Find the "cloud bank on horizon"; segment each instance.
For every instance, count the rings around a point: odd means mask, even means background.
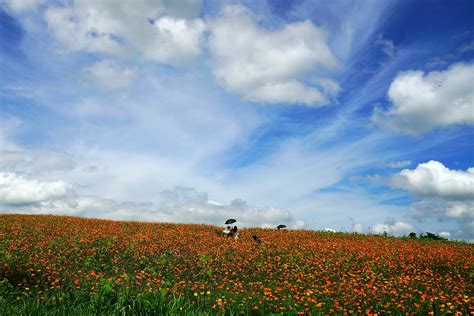
[[[3,0],[0,9],[0,213],[64,214],[115,219],[221,224],[228,217],[238,218],[241,225],[271,227],[284,223],[290,227],[401,235],[429,231],[454,239],[474,240],[474,85],[473,4],[469,1],[450,3],[440,1],[430,2],[368,1],[363,5],[341,1],[256,2],[244,1],[91,1]]]

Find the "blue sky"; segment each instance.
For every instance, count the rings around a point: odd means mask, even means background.
[[[471,1],[178,1],[79,1],[3,0],[0,9],[0,212],[49,213],[106,218],[219,224],[228,217],[237,217],[244,226],[272,226],[285,223],[294,228],[325,229],[399,235],[429,231],[457,239],[474,240],[474,104],[474,48],[473,5]]]

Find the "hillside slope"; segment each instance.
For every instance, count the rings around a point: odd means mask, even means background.
[[[1,314],[9,313],[13,310],[42,313],[145,313],[153,311],[168,312],[230,312],[258,313],[339,312],[380,313],[389,311],[425,313],[432,312],[472,312],[472,271],[474,256],[472,245],[458,243],[415,240],[376,236],[308,231],[283,231],[256,229],[241,229],[239,239],[235,240],[221,235],[221,228],[213,226],[111,221],[57,216],[0,215],[0,296]],[[263,241],[262,245],[255,243],[252,237],[256,233]]]

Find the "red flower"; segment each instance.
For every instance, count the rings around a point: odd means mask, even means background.
[[[74,285],[78,285],[79,284],[79,280],[77,279],[74,280]]]

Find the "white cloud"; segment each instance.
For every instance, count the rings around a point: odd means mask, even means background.
[[[158,215],[162,212],[171,212],[170,215],[174,217],[174,221],[194,223],[200,222],[221,225],[229,218],[234,218],[238,220],[237,225],[248,226],[271,227],[275,227],[280,224],[284,224],[291,228],[300,228],[304,227],[304,222],[300,220],[295,220],[289,211],[284,209],[271,207],[257,207],[249,205],[243,199],[234,199],[227,205],[217,204],[209,201],[207,194],[200,192],[192,188],[177,187],[173,190],[169,191],[164,191],[162,194],[163,199],[160,206],[155,213]]]
[[[1,4],[6,6],[8,10],[9,10],[15,13],[20,13],[28,11],[34,10],[41,5],[45,3],[45,0],[4,0]]]
[[[321,92],[314,88],[305,85],[295,80],[279,82],[270,82],[248,90],[245,94],[245,98],[250,101],[272,103],[288,103],[295,104],[300,103],[309,105],[314,104],[321,104],[327,101]]]
[[[454,202],[449,204],[445,211],[445,215],[448,217],[459,218],[465,218],[469,216],[474,216],[474,203],[464,202]]]
[[[474,51],[474,40],[471,40],[471,41],[465,44],[458,49],[459,52],[464,53]]]
[[[409,160],[403,160],[401,161],[393,161],[386,164],[389,168],[393,168],[396,169],[406,167],[410,165],[411,163],[411,161]]]
[[[293,208],[302,198],[317,201],[320,197],[312,195],[318,190],[329,187],[341,181],[350,173],[363,167],[375,164],[381,158],[367,153],[377,141],[377,137],[371,136],[362,138],[349,144],[340,145],[318,148],[321,134],[317,131],[303,138],[290,139],[284,142],[264,159],[240,168],[227,176],[229,182],[224,185],[242,194],[246,199],[260,203],[270,203]],[[336,198],[338,207],[344,202]],[[331,223],[327,223],[329,227],[336,227]],[[311,218],[311,214],[306,214],[307,218]],[[329,217],[336,218],[335,213]]]
[[[162,80],[156,80],[156,74],[148,69],[141,69],[133,88],[127,93],[93,94],[83,99],[69,101],[58,105],[59,110],[74,122],[74,128],[64,135],[64,129],[53,126],[52,138],[50,146],[61,149],[77,158],[78,166],[96,165],[100,171],[93,174],[80,172],[79,167],[71,172],[64,172],[59,179],[87,186],[87,194],[103,196],[117,200],[136,201],[155,201],[156,193],[171,187],[179,186],[196,187],[212,193],[214,199],[227,201],[235,197],[231,190],[221,186],[218,181],[225,176],[223,165],[234,147],[246,146],[248,136],[262,123],[262,119],[253,106],[240,108],[226,102],[225,98],[215,95],[206,88],[208,84],[200,75],[190,74],[183,76],[167,76]],[[249,199],[236,190],[237,195],[255,203],[260,202]],[[271,205],[276,205],[271,201],[267,201]]]
[[[199,19],[189,19],[198,14],[201,7],[201,1],[185,1],[175,2],[146,0],[132,3],[125,1],[102,0],[104,1],[73,1],[69,6],[57,7],[49,7],[45,12],[44,16],[50,30],[57,40],[67,49],[73,51],[83,51],[104,53],[122,56],[139,57],[168,64],[186,64],[195,60],[201,53],[201,43],[204,30],[204,22]]]
[[[0,117],[0,172],[17,172],[23,174],[31,174],[35,175],[47,172],[62,170],[71,170],[77,165],[72,157],[66,154],[50,150],[43,150],[39,149],[31,150],[26,149],[15,142],[14,139],[15,134],[19,132],[19,128],[23,122],[17,117]]]
[[[470,217],[474,217],[474,201],[448,201],[441,199],[426,199],[414,203],[410,205],[409,214],[414,218],[419,220],[423,220],[426,218],[433,217],[441,219],[452,218],[452,219],[463,220]]]
[[[373,117],[373,121],[408,134],[417,134],[429,131],[437,127],[444,127],[456,124],[463,124],[474,125],[474,112],[473,108],[474,92],[472,85],[474,81],[474,64],[457,63],[451,66],[445,71],[435,71],[427,73],[411,70],[400,73],[391,83],[388,94],[393,106],[386,111],[375,109]]]
[[[292,1],[291,16],[310,16],[312,20],[323,26],[329,30],[331,35],[329,39],[330,45],[341,60],[349,60],[355,57],[366,47],[374,43],[369,41],[373,40],[373,34],[380,30],[380,23],[386,20],[393,10],[394,3],[389,1],[368,1],[361,5],[357,2],[333,1],[329,2],[325,1],[313,0],[315,1]]]
[[[353,232],[359,233],[363,233],[364,231],[363,225],[359,223],[354,223],[353,226]]]
[[[331,79],[327,78],[316,78],[311,81],[315,84],[315,85],[319,87],[323,94],[327,96],[337,96],[338,93],[342,90],[339,84],[335,81]]]
[[[396,50],[395,45],[394,47],[393,41],[383,38],[380,34],[379,36],[375,42],[376,45],[381,47],[382,51],[389,57],[392,58],[395,56]]]
[[[450,239],[449,238],[451,237],[451,233],[449,232],[439,232],[438,235],[442,237]]]
[[[84,70],[87,74],[93,78],[93,80],[103,87],[111,90],[124,88],[129,86],[136,74],[136,70],[132,68],[128,68],[114,61],[110,60],[102,60],[88,67]]]
[[[392,219],[388,219],[384,224],[377,224],[373,225],[370,229],[370,232],[376,234],[382,234],[386,232],[388,234],[398,236],[404,235],[408,235],[410,232],[414,232],[416,230],[411,224],[401,221],[396,221]]]
[[[204,38],[205,24],[201,19],[186,20],[186,19],[166,16],[158,19],[153,22],[156,35],[153,42],[145,49],[144,53],[145,57],[151,60],[163,63],[179,65],[184,65],[192,63],[201,55]]]
[[[458,170],[450,170],[441,163],[437,161],[428,161],[430,162],[419,164],[415,170],[404,169],[398,174],[392,177],[390,182],[393,187],[406,189],[416,196],[429,197],[437,197],[449,199],[474,199],[474,168],[470,168],[466,171]]]
[[[465,171],[459,170],[451,170],[438,161],[428,161],[430,162],[420,164],[413,170],[406,169],[391,178],[389,182],[393,187],[405,189],[416,197],[422,198],[421,200],[410,205],[409,210],[409,215],[417,220],[422,221],[432,218],[436,218],[441,221],[454,221],[458,223],[458,229],[451,232],[452,237],[468,240],[474,240],[474,168],[469,168]]]
[[[30,151],[32,150],[0,150],[0,171],[10,171],[35,174],[59,170],[70,170],[74,168],[76,164],[72,158],[64,154],[52,151],[38,150]]]
[[[379,194],[370,196],[361,191],[348,189],[334,192],[317,192],[292,202],[292,208],[294,216],[305,220],[310,228],[315,229],[321,229],[325,227],[330,227],[341,231],[362,233],[367,232],[367,228],[371,226],[375,223],[383,223],[386,218],[393,215],[402,216],[406,211],[406,207],[398,205],[393,205],[383,204],[383,201],[392,198],[392,194]]]
[[[96,52],[114,54],[124,54],[124,49],[118,38],[114,33],[113,23],[102,23],[99,13],[91,8],[90,12],[86,12],[84,19],[78,16],[74,9],[70,7],[49,7],[45,13],[45,18],[51,31],[58,41],[62,43],[66,48],[72,51],[84,50],[90,52]],[[97,28],[96,23],[99,27],[101,26],[104,28]]]
[[[151,209],[151,204],[147,203],[123,202],[118,202],[114,200],[95,196],[82,196],[74,194],[69,194],[71,195],[60,199],[54,199],[44,200],[35,204],[21,205],[0,205],[0,213],[41,214],[48,214],[74,216],[80,216],[98,218],[121,220],[144,220],[143,215]]]
[[[454,220],[458,225],[457,229],[450,232],[452,237],[470,241],[474,240],[474,200],[453,201],[434,198],[430,199],[426,199],[412,204],[409,209],[409,214],[415,219],[422,221],[432,218],[435,218],[440,221]]]
[[[285,224],[290,228],[302,228],[306,226],[303,221],[294,219],[288,210],[270,207],[261,208],[248,205],[245,200],[235,199],[226,205],[209,201],[206,193],[202,193],[192,188],[177,187],[173,190],[162,192],[162,199],[158,207],[150,203],[122,202],[95,196],[78,195],[71,184],[63,181],[42,181],[34,179],[26,179],[14,173],[2,173],[0,175],[0,208],[5,212],[11,212],[72,215],[114,219],[156,221],[187,223],[202,223],[218,225],[223,225],[225,220],[232,217],[237,219],[237,225],[244,226],[275,227],[280,224]]]
[[[426,218],[430,217],[434,217],[440,219],[440,220],[449,218],[458,220],[462,220],[470,217],[474,217],[474,201],[448,201],[441,199],[427,199],[412,204],[410,205],[409,214],[414,218],[422,221]]]
[[[350,218],[351,226],[348,232],[362,233],[360,234],[364,233],[364,228],[363,224],[355,222],[355,221],[352,217]]]
[[[0,204],[13,205],[28,205],[66,198],[72,193],[72,186],[64,181],[41,181],[34,179],[26,179],[13,173],[0,172]]]
[[[324,105],[327,101],[323,93],[315,87],[305,84],[300,78],[312,71],[321,71],[321,79],[327,79],[322,75],[337,66],[337,61],[327,44],[327,36],[324,30],[315,26],[309,21],[291,23],[278,30],[270,30],[258,26],[247,9],[239,5],[226,6],[220,17],[210,23],[210,32],[209,45],[210,51],[214,58],[213,63],[213,71],[220,84],[230,91],[240,94],[247,100],[266,103],[296,103],[310,105]]]

